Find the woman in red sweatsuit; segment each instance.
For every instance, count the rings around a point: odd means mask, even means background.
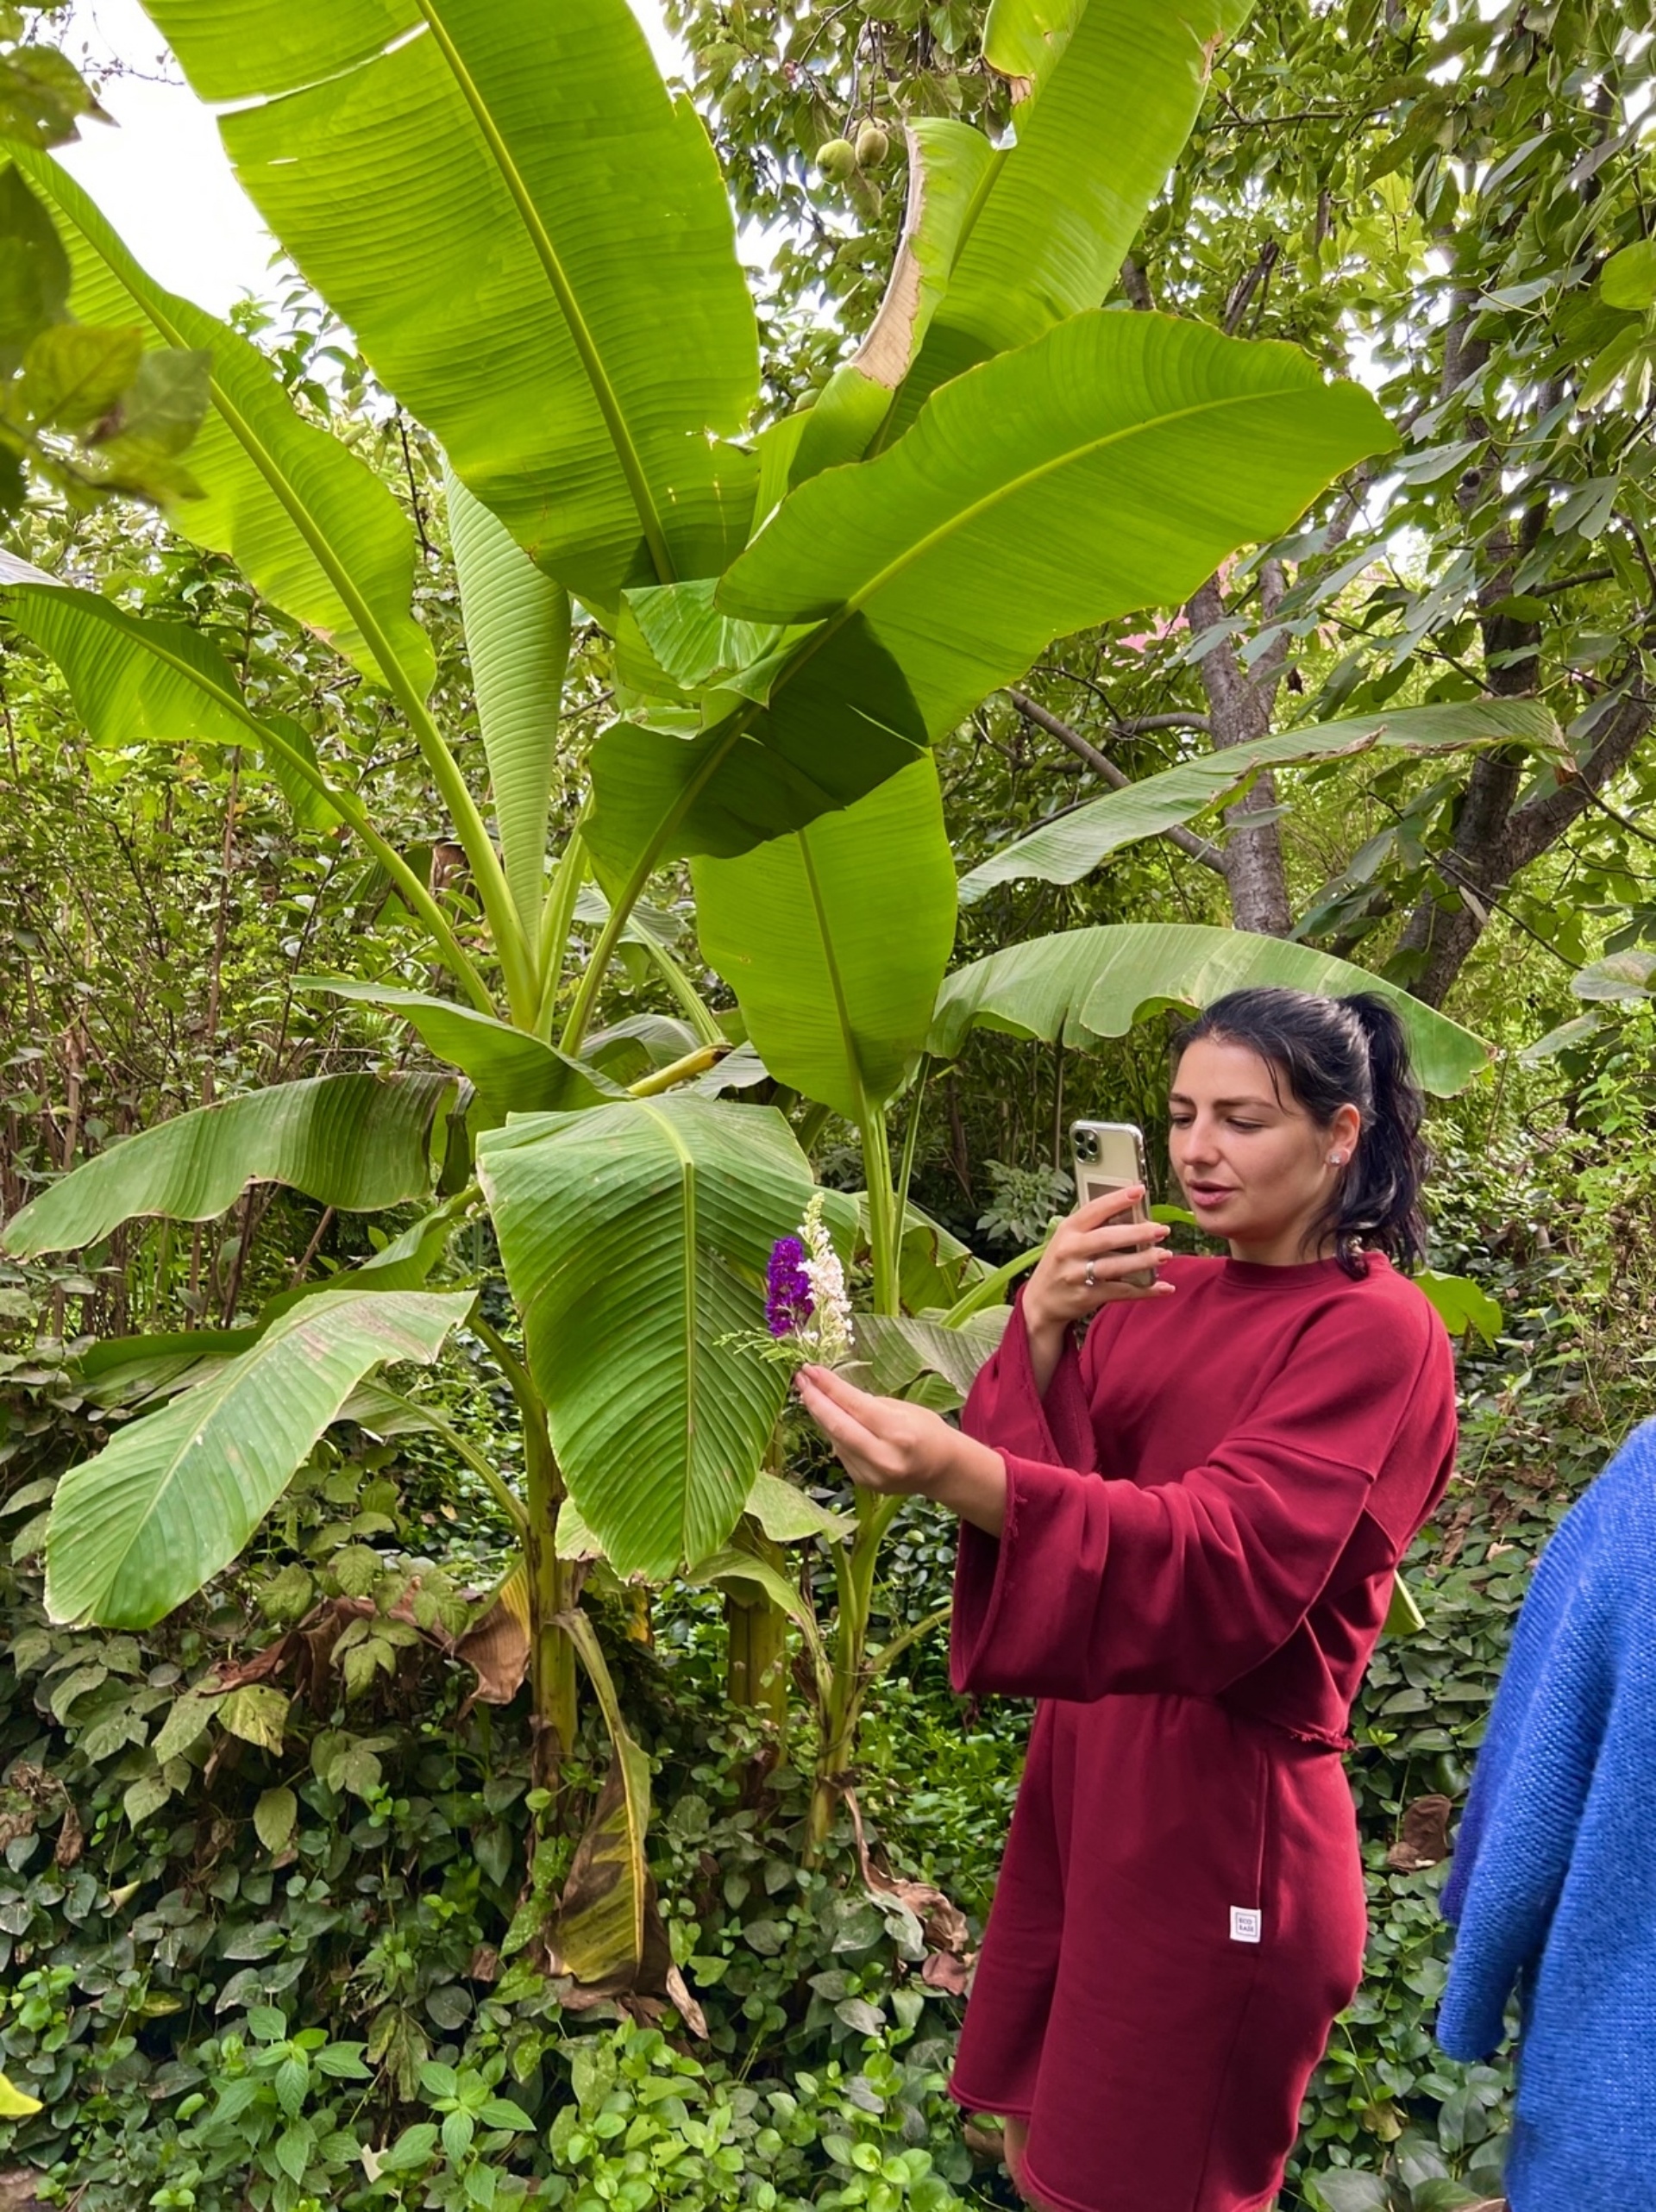
[[[1004,2115],[1013,2175],[1029,2202],[1058,2212],[1264,2212],[1278,2188],[1316,2060],[1360,1977],[1366,1920],[1354,1811],[1340,1754],[1350,1708],[1387,1611],[1394,1570],[1450,1475],[1456,1432],[1452,1350],[1423,1295],[1393,1266],[1420,1256],[1421,1100],[1400,1023],[1383,1000],[1242,991],[1220,1001],[1176,1043],[1171,1092],[1171,1162],[1192,1208],[1229,1257],[1179,1258],[1147,1231],[1118,1218],[1137,1193],[1081,1207],[1054,1234],[957,1430],[933,1413],[854,1389],[826,1369],[807,1369],[800,1394],[857,1482],[933,1497],[963,1520],[951,1649],[955,1687],[1040,1699],[1017,1808],[967,2018],[952,2092],[967,2108]],[[1157,1274],[1153,1288],[1120,1279],[1144,1266],[1148,1232]]]

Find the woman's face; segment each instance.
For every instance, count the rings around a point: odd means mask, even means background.
[[[1208,1037],[1189,1045],[1179,1062],[1171,1087],[1170,1150],[1172,1166],[1197,1220],[1207,1232],[1228,1240],[1233,1258],[1270,1264],[1293,1264],[1316,1257],[1327,1248],[1317,1227],[1329,1209],[1344,1163],[1350,1163],[1358,1139],[1360,1117],[1355,1106],[1341,1106],[1328,1127],[1318,1125],[1261,1055],[1245,1046]]]

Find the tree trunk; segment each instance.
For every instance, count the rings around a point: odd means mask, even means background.
[[[1228,837],[1223,857],[1233,921],[1239,929],[1285,937],[1293,927],[1281,841],[1276,820],[1258,824],[1250,818],[1275,809],[1275,781],[1268,771],[1259,774],[1247,796],[1225,811]],[[1286,653],[1286,633],[1276,637],[1250,668],[1244,666],[1229,639],[1220,639],[1201,660],[1199,668],[1208,702],[1210,737],[1216,751],[1267,735]],[[1188,603],[1187,617],[1197,634],[1226,620],[1227,611],[1216,577],[1203,585]],[[1279,564],[1267,561],[1262,574],[1262,599],[1267,617],[1283,598],[1283,580]]]
[[[1473,770],[1451,847],[1438,860],[1439,869],[1459,887],[1459,897],[1452,906],[1425,899],[1415,907],[1399,947],[1417,955],[1421,964],[1407,985],[1413,995],[1433,1006],[1441,1005],[1513,878],[1559,841],[1627,763],[1653,727],[1650,708],[1631,697],[1611,713],[1589,758],[1571,779],[1512,809],[1521,770],[1504,755],[1485,755]]]

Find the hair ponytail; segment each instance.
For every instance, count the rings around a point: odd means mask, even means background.
[[[1369,1066],[1371,1101],[1349,1172],[1342,1177],[1333,1224],[1337,1254],[1344,1266],[1349,1255],[1366,1246],[1384,1251],[1406,1271],[1416,1267],[1425,1256],[1427,1230],[1420,1198],[1430,1158],[1421,1134],[1425,1102],[1411,1068],[1407,1035],[1399,1016],[1382,997],[1364,992],[1336,1002],[1350,1011],[1364,1033]]]
[[[1383,998],[1365,993],[1339,999],[1283,987],[1239,990],[1220,999],[1176,1036],[1175,1064],[1189,1045],[1206,1037],[1252,1049],[1286,1080],[1290,1093],[1320,1126],[1327,1127],[1341,1105],[1356,1106],[1362,1123],[1353,1159],[1340,1175],[1325,1223],[1340,1268],[1355,1277],[1365,1273],[1364,1251],[1378,1249],[1407,1271],[1424,1257],[1427,1231],[1420,1197],[1430,1160],[1421,1133],[1425,1102],[1410,1066],[1407,1034],[1399,1017]]]

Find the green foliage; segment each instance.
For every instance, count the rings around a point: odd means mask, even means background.
[[[848,808],[734,860],[701,859],[694,868],[698,931],[704,953],[736,994],[750,1037],[774,1077],[854,1122],[865,1123],[898,1092],[919,1056],[954,940],[956,878],[932,761],[924,758]]]
[[[1165,1006],[1196,1008],[1233,989],[1268,982],[1334,994],[1374,987],[1395,1006],[1408,1034],[1413,1063],[1426,1089],[1450,1093],[1469,1081],[1485,1059],[1484,1047],[1466,1031],[1398,990],[1323,954],[1245,932],[1166,924],[1139,924],[1065,934],[1014,945],[952,972],[941,992],[927,1050],[951,1057],[972,1027],[982,1025],[1016,1037],[1041,1037],[1074,1046],[1124,1034],[1144,1012]]]
[[[667,1574],[716,1550],[735,1524],[782,1400],[784,1378],[719,1340],[759,1323],[762,1272],[776,1234],[802,1213],[810,1188],[806,1163],[780,1117],[712,1101],[671,1097],[599,1107],[584,1114],[523,1118],[480,1140],[478,1170],[492,1206],[507,1277],[526,1319],[528,1363],[548,1394],[553,1444],[592,1530],[621,1571]]]

